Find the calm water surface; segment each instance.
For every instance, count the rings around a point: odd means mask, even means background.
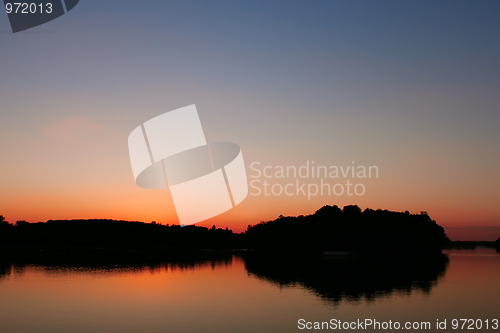
[[[142,266],[83,267],[3,265],[0,269],[0,332],[10,333],[127,332],[304,332],[296,327],[299,318],[311,321],[327,321],[334,318],[344,321],[371,318],[381,321],[428,321],[435,323],[436,319],[468,318],[483,319],[500,318],[500,254],[490,249],[447,251],[448,261],[426,264],[405,264],[404,268],[373,265],[361,268],[351,263],[332,260],[320,263],[286,262],[271,259],[231,257],[226,260],[217,260],[185,264],[167,264]]]

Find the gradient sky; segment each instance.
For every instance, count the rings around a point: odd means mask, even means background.
[[[0,211],[9,221],[84,218],[105,218],[178,223],[169,192],[136,187],[130,166],[127,144],[128,134],[141,123],[164,112],[195,103],[208,140],[234,142],[241,146],[247,167],[254,161],[267,165],[303,165],[307,160],[324,165],[378,165],[380,178],[364,181],[367,193],[361,197],[338,196],[294,197],[250,196],[236,208],[199,225],[215,225],[241,231],[251,224],[285,215],[309,214],[326,204],[357,204],[362,208],[378,208],[417,213],[423,211],[460,238],[496,239],[500,234],[499,188],[500,152],[500,1],[176,1],[82,0],[70,13],[39,27],[13,35],[6,14],[0,16]]]

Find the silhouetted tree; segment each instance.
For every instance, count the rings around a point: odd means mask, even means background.
[[[0,214],[0,254],[1,256],[4,251],[11,246],[12,236],[12,225],[6,221],[4,216]]]
[[[360,208],[356,205],[347,205],[349,206],[344,206],[343,210],[342,210],[344,214],[354,216],[358,216],[362,213]]]

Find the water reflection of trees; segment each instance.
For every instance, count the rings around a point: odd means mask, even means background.
[[[30,262],[0,263],[0,281],[13,272],[18,276],[23,274],[28,267],[39,269],[51,276],[70,274],[93,274],[104,275],[102,274],[142,273],[146,271],[153,273],[163,271],[194,271],[198,269],[204,269],[208,267],[214,270],[221,268],[226,268],[232,264],[232,254],[209,254],[205,255],[199,254],[174,258],[164,261],[151,261],[143,262],[137,261],[133,263],[129,263],[99,264],[87,262],[74,261],[74,262],[69,261],[59,262],[55,261],[49,262]]]
[[[281,287],[294,286],[301,286],[312,291],[326,300],[335,304],[345,301],[373,300],[377,298],[390,296],[394,294],[411,294],[415,292],[430,293],[446,270],[449,259],[445,256],[435,256],[430,258],[406,260],[396,259],[354,259],[350,258],[336,259],[288,257],[267,254],[262,256],[251,252],[242,255],[248,273],[256,277],[270,282]],[[111,274],[171,271],[179,271],[203,269],[209,267],[214,270],[230,266],[232,262],[232,255],[228,253],[221,255],[213,255],[191,256],[163,261],[126,264],[100,265],[77,262],[51,263],[8,263],[0,264],[0,280],[13,272],[18,276],[29,267],[34,267],[41,270],[50,276],[66,274]]]
[[[444,255],[423,259],[405,260],[371,259],[367,260],[346,258],[342,259],[315,259],[274,257],[253,254],[244,256],[247,271],[258,278],[268,281],[281,287],[296,286],[301,286],[312,291],[321,297],[336,304],[342,301],[356,301],[365,300],[370,301],[380,297],[386,297],[396,294],[405,294],[409,295],[415,292],[429,293],[446,271],[449,259]]]

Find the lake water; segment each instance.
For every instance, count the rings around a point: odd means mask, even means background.
[[[382,322],[391,320],[401,322],[431,322],[434,333],[436,320],[447,320],[447,329],[438,332],[457,332],[461,330],[451,330],[451,320],[455,318],[483,319],[483,329],[476,332],[496,331],[484,329],[484,320],[500,319],[500,255],[492,249],[454,250],[446,252],[448,259],[422,264],[405,263],[400,265],[374,264],[366,266],[349,260],[326,260],[314,263],[299,260],[291,262],[276,259],[233,256],[225,259],[177,264],[170,263],[158,265],[95,267],[26,265],[5,265],[0,268],[0,332],[10,333],[127,332],[304,332],[298,329],[298,320],[323,322],[332,319],[351,321],[368,318]],[[386,332],[391,331],[370,329],[341,330],[345,332]]]

